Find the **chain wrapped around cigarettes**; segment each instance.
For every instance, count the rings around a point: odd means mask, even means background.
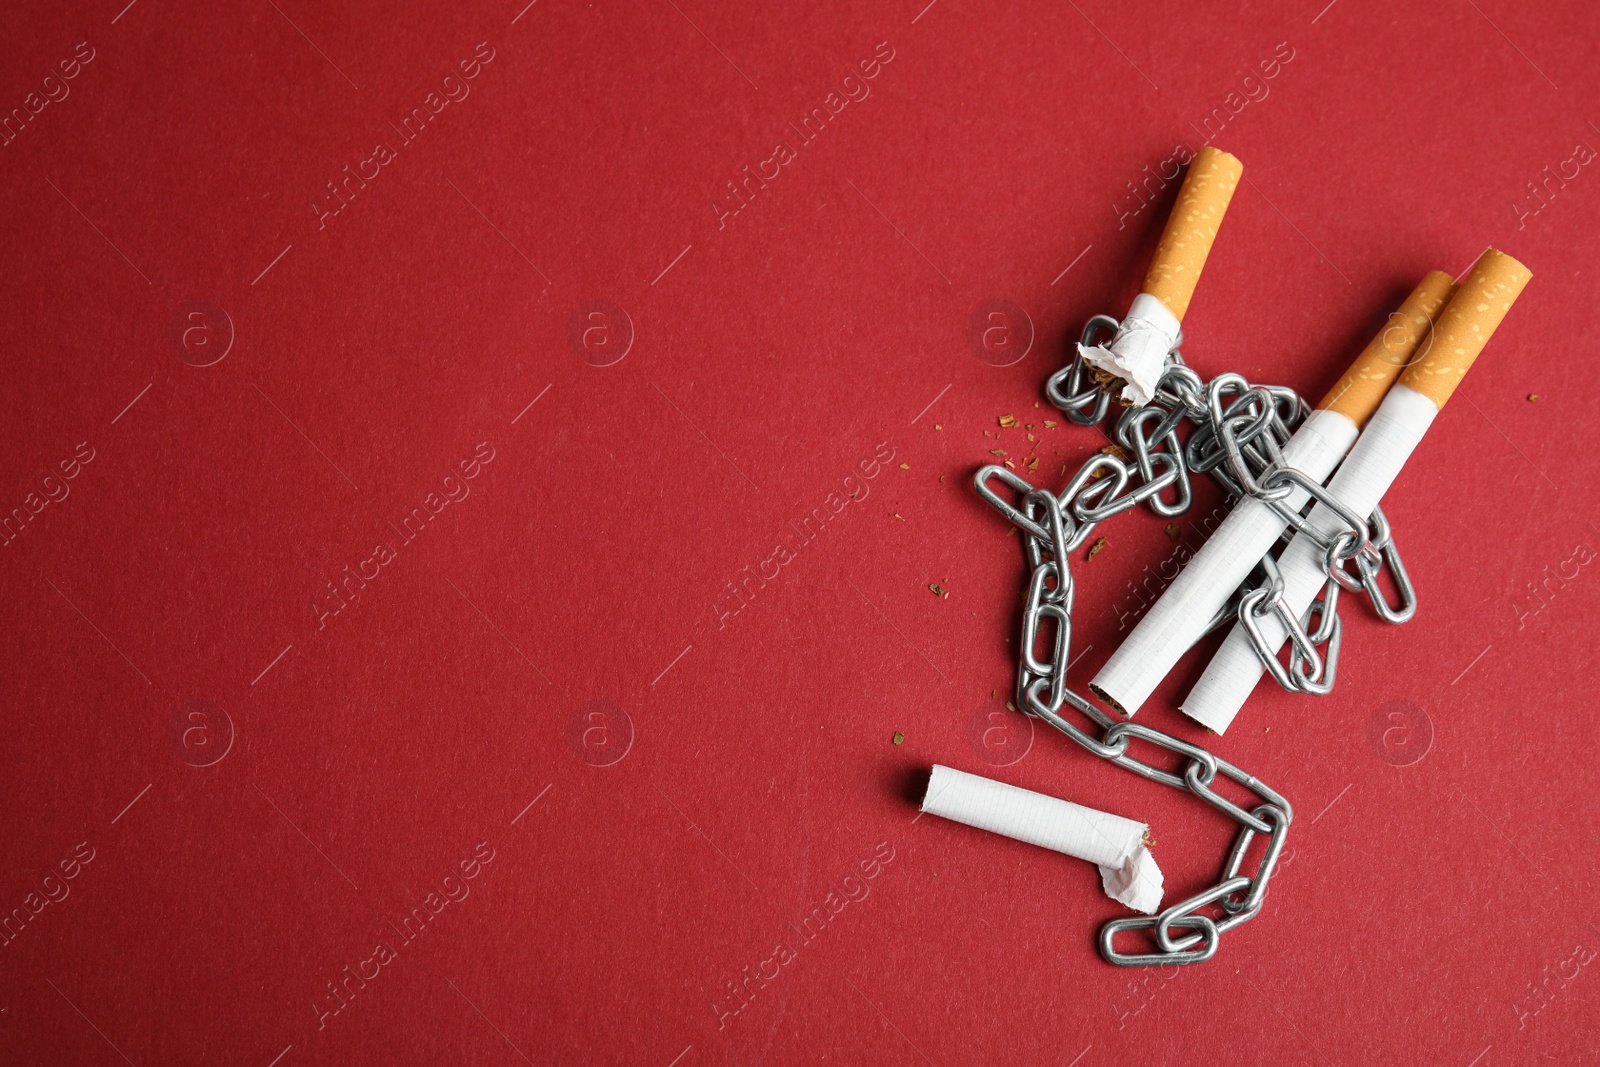
[[[1178,517],[1190,507],[1192,474],[1210,474],[1236,502],[1230,516],[1164,595],[1182,605],[1158,619],[1154,607],[1089,686],[1117,712],[1130,717],[1181,655],[1206,635],[1237,619],[1229,640],[1182,710],[1220,735],[1264,669],[1285,689],[1323,696],[1333,689],[1341,637],[1339,592],[1365,592],[1379,618],[1398,625],[1413,617],[1417,598],[1378,500],[1530,275],[1516,260],[1489,249],[1459,287],[1444,272],[1430,272],[1316,410],[1290,387],[1253,384],[1229,372],[1204,381],[1180,356],[1181,320],[1242,168],[1234,157],[1207,147],[1194,160],[1139,298],[1122,321],[1101,314],[1086,323],[1077,357],[1049,379],[1045,393],[1078,426],[1099,425],[1116,398],[1126,405],[1113,430],[1128,459],[1102,452],[1090,457],[1059,493],[1036,487],[1007,466],[986,465],[975,474],[976,491],[1021,531],[1030,574],[1023,615],[1015,704],[1104,759],[1144,777],[1189,792],[1229,816],[1240,828],[1216,885],[1151,915],[1107,921],[1098,936],[1101,956],[1117,966],[1191,964],[1214,956],[1221,934],[1258,914],[1293,817],[1289,801],[1255,777],[1199,745],[1111,714],[1067,685],[1074,588],[1069,559],[1101,521],[1143,504],[1162,517]],[[1016,819],[939,811],[931,794],[923,809],[1075,854]],[[1182,771],[1161,769],[1128,753],[1136,739],[1187,759]],[[1119,933],[1152,929],[1158,952],[1123,953],[1114,944]],[[1214,790],[1219,774],[1251,793],[1249,811]],[[1241,873],[1256,835],[1267,843],[1253,874]],[[1062,714],[1069,706],[1104,731],[1097,737]],[[1386,569],[1398,595],[1391,603],[1379,578]],[[1269,550],[1284,537],[1283,572]],[[1287,665],[1277,657],[1285,638],[1291,646]]]
[[[1329,494],[1320,481],[1284,462],[1283,447],[1312,409],[1296,391],[1286,386],[1255,385],[1230,372],[1204,383],[1173,348],[1151,403],[1124,411],[1116,422],[1115,439],[1131,453],[1131,462],[1101,452],[1084,466],[1057,500],[1064,525],[1072,531],[1065,552],[1080,546],[1096,523],[1144,502],[1157,514],[1171,519],[1185,513],[1191,503],[1190,475],[1210,474],[1232,498],[1251,497],[1271,507],[1291,529],[1315,542],[1328,577],[1322,597],[1305,615],[1320,620],[1314,631],[1285,608],[1283,583],[1272,555],[1262,556],[1257,566],[1264,579],[1260,586],[1240,585],[1199,636],[1207,636],[1234,618],[1243,624],[1259,657],[1282,689],[1324,696],[1333,689],[1342,632],[1336,606],[1340,589],[1366,593],[1377,615],[1392,624],[1406,623],[1415,613],[1417,597],[1381,507],[1362,519]],[[1072,422],[1091,427],[1104,418],[1111,398],[1102,385],[1085,383],[1088,371],[1081,357],[1049,378],[1046,395]],[[1005,468],[991,465],[978,473],[977,488],[986,501],[1006,513],[1008,508],[986,484],[996,476],[1018,492],[1031,493],[1033,487]],[[1274,614],[1289,635],[1291,659],[1286,667],[1256,621]],[[1309,498],[1331,509],[1343,526],[1331,536],[1312,526],[1300,512]],[[1088,346],[1097,332],[1118,327],[1111,316],[1096,316],[1085,326],[1083,345]],[[1378,579],[1385,564],[1390,570],[1399,602],[1391,606]],[[1185,444],[1177,431],[1187,421],[1195,426]],[[1346,569],[1354,560],[1358,574]],[[1160,495],[1171,488],[1170,502]]]
[[[1210,473],[1234,495],[1274,494],[1280,485],[1269,473],[1289,432],[1305,417],[1306,405],[1293,389],[1252,385],[1229,373],[1204,384],[1174,350],[1151,403],[1124,411],[1116,422],[1115,438],[1133,453],[1130,462],[1099,452],[1084,464],[1059,494],[1037,487],[1004,466],[985,465],[974,478],[978,493],[1021,530],[1031,573],[1024,610],[1016,703],[1098,756],[1152,780],[1190,791],[1241,825],[1218,885],[1164,910],[1159,916],[1111,920],[1102,929],[1099,948],[1107,961],[1124,966],[1199,963],[1215,954],[1221,934],[1257,914],[1294,813],[1288,800],[1250,774],[1201,747],[1132,721],[1119,721],[1067,685],[1074,585],[1068,560],[1101,521],[1144,503],[1164,518],[1180,516],[1190,507],[1190,473]],[[1046,390],[1052,402],[1079,425],[1093,425],[1105,416],[1111,398],[1102,386],[1084,383],[1087,373],[1081,358],[1051,378]],[[1181,774],[1163,770],[1128,753],[1132,741],[1141,740],[1189,758]],[[1120,931],[1154,928],[1160,953],[1123,954],[1113,944]],[[1219,773],[1254,793],[1262,802],[1248,812],[1211,788]],[[1240,873],[1247,849],[1257,834],[1268,835],[1267,849],[1253,876]],[[1054,643],[1048,660],[1036,655],[1041,621],[1055,622]],[[1099,740],[1062,715],[1067,704],[1105,730]],[[1084,328],[1084,345],[1117,321],[1099,315]],[[1206,628],[1213,631],[1236,613],[1244,590]],[[1020,495],[1020,507],[1005,500],[991,484],[997,481]],[[1185,445],[1176,432],[1185,421],[1195,425]],[[1224,914],[1216,919],[1200,912],[1215,903]],[[1175,928],[1195,932],[1177,937]]]

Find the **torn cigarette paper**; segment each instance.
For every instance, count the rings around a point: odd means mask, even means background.
[[[1126,383],[1120,395],[1120,400],[1135,406],[1147,405],[1153,397],[1165,365],[1167,355],[1178,342],[1180,322],[1161,301],[1148,293],[1141,293],[1134,300],[1127,315],[1109,345],[1077,346],[1079,354],[1089,366]]]
[[[1147,825],[1139,822],[935,764],[921,811],[1086,860],[1099,866],[1104,890],[1109,897],[1147,915],[1158,911],[1163,893],[1163,875],[1144,843]]]

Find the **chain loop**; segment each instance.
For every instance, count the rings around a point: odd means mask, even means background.
[[[1382,563],[1369,566],[1358,557],[1357,564],[1361,574],[1361,583],[1375,612],[1387,622],[1398,625],[1408,621],[1414,616],[1417,606],[1415,589],[1404,566],[1387,520],[1380,508],[1375,508],[1369,520],[1373,534],[1373,546],[1381,550]],[[1393,606],[1389,603],[1377,579],[1385,563],[1389,570],[1396,589],[1398,603]]]

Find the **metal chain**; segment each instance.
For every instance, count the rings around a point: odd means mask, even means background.
[[[1251,496],[1270,504],[1294,530],[1321,546],[1329,576],[1323,595],[1300,619],[1292,616],[1282,598],[1284,586],[1271,555],[1260,561],[1261,585],[1241,587],[1212,620],[1207,633],[1239,617],[1273,678],[1285,688],[1318,695],[1332,691],[1341,635],[1337,606],[1340,590],[1365,590],[1379,616],[1399,624],[1415,613],[1416,597],[1381,509],[1366,518],[1353,514],[1306,474],[1283,464],[1282,447],[1309,411],[1300,395],[1287,387],[1254,385],[1235,373],[1204,381],[1184,363],[1175,344],[1150,404],[1121,412],[1113,432],[1130,459],[1101,452],[1091,457],[1058,493],[1039,488],[1005,465],[985,465],[974,478],[978,494],[1020,530],[1031,573],[1023,614],[1016,706],[1058,729],[1095,755],[1151,780],[1192,793],[1241,825],[1218,884],[1152,916],[1111,920],[1100,929],[1099,948],[1106,961],[1123,966],[1187,964],[1211,959],[1223,933],[1257,915],[1294,814],[1288,801],[1264,783],[1201,746],[1112,715],[1067,686],[1074,590],[1069,557],[1103,520],[1144,503],[1156,514],[1175,518],[1190,507],[1192,474],[1209,474],[1233,497]],[[1050,401],[1077,425],[1093,426],[1105,419],[1112,399],[1077,356],[1045,385]],[[1285,501],[1297,488],[1338,518],[1344,526],[1330,538],[1309,527],[1302,513]],[[1289,635],[1290,659],[1286,668],[1260,631],[1259,619],[1275,614]],[[1159,952],[1124,954],[1114,944],[1119,932],[1153,928]],[[1164,769],[1128,753],[1136,739],[1184,758],[1183,768]],[[1248,811],[1211,788],[1220,774],[1254,795]],[[1081,342],[1092,347],[1098,334],[1115,332],[1118,320],[1101,314],[1086,323]],[[1255,874],[1241,874],[1247,850],[1258,833],[1268,842]],[[1397,589],[1399,603],[1390,605],[1377,579],[1386,565]],[[1068,706],[1103,730],[1098,738],[1062,714]],[[1048,658],[1037,651],[1046,623],[1054,626]],[[996,481],[1016,495],[1009,501],[995,486]],[[1178,434],[1185,423],[1191,427],[1186,442]]]

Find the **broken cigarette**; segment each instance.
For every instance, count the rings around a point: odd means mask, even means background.
[[[1169,352],[1177,342],[1182,320],[1242,172],[1240,160],[1225,152],[1207,145],[1194,156],[1140,292],[1109,345],[1078,346],[1079,353],[1109,392],[1120,387],[1119,400],[1139,407],[1151,401]]]
[[[1106,895],[1144,914],[1154,914],[1159,908],[1163,890],[1163,875],[1144,843],[1148,825],[1122,817],[935,764],[921,811],[1095,863],[1099,866]]]
[[[1371,514],[1532,275],[1519,261],[1490,248],[1484,252],[1440,314],[1426,353],[1405,369],[1328,485],[1329,494],[1358,516]],[[1224,732],[1250,694],[1265,669],[1242,622],[1235,625],[1180,710],[1218,733]],[[1283,582],[1283,609],[1300,619],[1327,580],[1323,550],[1309,537],[1296,534],[1278,562]],[[1345,524],[1320,504],[1308,515],[1308,526],[1326,539],[1340,533]],[[1270,647],[1277,649],[1288,635],[1275,613],[1258,618],[1258,628]]]
[[[1213,617],[1278,539],[1288,524],[1279,511],[1260,499],[1245,496],[1236,503],[1228,516],[1157,600],[1091,682],[1091,689],[1123,713],[1132,716],[1187,650],[1204,635]],[[1419,284],[1283,448],[1283,466],[1298,469],[1320,484],[1350,449],[1361,429],[1429,334],[1435,318],[1456,287],[1448,273],[1433,271]],[[1298,485],[1283,503],[1297,513],[1309,497]]]

